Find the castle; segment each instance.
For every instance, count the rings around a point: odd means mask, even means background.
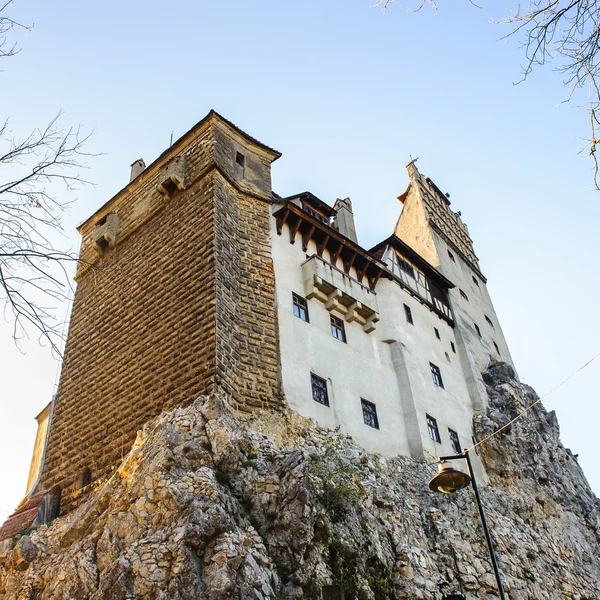
[[[472,445],[472,418],[486,409],[487,397],[481,374],[492,360],[512,361],[467,229],[445,194],[411,162],[408,166],[409,185],[399,199],[404,205],[392,234],[370,250],[358,245],[350,199],[338,199],[332,207],[307,191],[284,199],[271,190],[271,164],[282,155],[212,111],[147,167],[141,160],[133,163],[130,183],[78,227],[82,238],[76,291],[58,391],[52,402],[38,416],[39,427],[25,501],[0,529],[0,539],[8,538],[34,523],[45,522],[76,507],[93,481],[108,476],[131,447],[139,427],[166,408],[186,405],[202,394],[221,393],[239,415],[288,407],[328,428],[340,427],[366,449],[389,456],[401,454],[417,458],[449,454]]]

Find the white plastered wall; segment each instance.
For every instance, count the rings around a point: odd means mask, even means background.
[[[292,292],[305,296],[301,264],[317,250],[312,241],[303,253],[300,233],[293,245],[289,240],[289,230],[285,225],[281,236],[277,235],[275,222],[272,218],[272,243],[279,325],[283,389],[290,407],[325,427],[334,428],[338,426],[366,449],[388,455],[439,456],[453,453],[447,428],[457,431],[463,448],[471,444],[472,408],[458,355],[452,352],[450,342],[457,343],[451,326],[395,282],[381,278],[376,286],[380,320],[372,333],[367,334],[358,323],[345,323],[347,343],[340,342],[331,335],[330,314],[322,303],[316,299],[308,300],[310,322],[306,323],[293,315]],[[311,371],[327,380],[330,406],[324,406],[312,400]],[[376,404],[380,430],[364,424],[361,405],[361,397]],[[437,443],[429,438],[426,422],[426,413],[437,420],[442,443]],[[431,376],[430,361],[440,368],[444,384],[443,389],[435,385]],[[404,303],[411,307],[415,325],[407,324]],[[434,328],[439,329],[441,341],[435,335]],[[323,259],[330,260],[326,250]]]

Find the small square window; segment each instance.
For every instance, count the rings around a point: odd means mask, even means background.
[[[295,316],[304,321],[308,323],[309,319],[308,307],[306,299],[292,292],[293,304],[293,312]]]
[[[451,441],[451,445],[454,452],[458,454],[462,453],[462,450],[460,442],[458,435],[454,430],[450,429],[448,429],[450,441]]]
[[[414,324],[411,308],[408,305],[404,304],[404,308],[407,322],[410,324]]]
[[[479,337],[482,337],[481,331],[479,327],[475,322],[474,325],[474,326],[477,333]]]
[[[376,408],[376,405],[366,400],[361,399],[361,403],[363,415],[364,423],[367,425],[376,429],[379,429],[379,425]]]
[[[456,262],[455,258],[453,254],[453,253],[448,250],[448,255],[452,262]]]
[[[438,329],[436,328],[434,328],[434,331],[437,339],[440,340],[441,340],[441,337]]]
[[[462,298],[466,300],[467,301],[469,301],[467,294],[461,289],[459,291]]]
[[[444,388],[443,382],[441,374],[439,367],[435,365],[432,363],[430,363],[430,367],[433,381],[438,386],[442,388]]]
[[[451,341],[450,343],[452,351],[456,354],[456,348],[454,342]]]
[[[312,392],[313,400],[325,406],[329,406],[329,403],[327,387],[327,381],[311,372],[311,376]]]
[[[331,315],[330,317],[331,329],[332,336],[340,341],[346,343],[346,336],[345,331],[344,322],[340,319]]]
[[[235,168],[235,174],[238,179],[242,179],[244,177],[245,165],[245,156],[239,152],[236,153]]]
[[[501,353],[498,344],[494,341],[493,343],[496,351],[499,356],[501,356]]]
[[[493,328],[494,328],[494,325],[491,319],[486,315],[485,314],[485,319],[488,324]]]
[[[437,443],[441,443],[441,440],[438,428],[436,419],[430,416],[431,415],[426,415],[427,426],[430,438]]]
[[[476,286],[479,287],[479,283],[478,279],[474,276],[472,276],[472,279]]]

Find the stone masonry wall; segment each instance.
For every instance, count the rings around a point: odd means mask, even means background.
[[[36,495],[60,485],[62,492],[61,512],[68,512],[81,501],[80,482],[83,469],[90,468],[93,479],[106,477],[128,451],[139,428],[166,408],[185,405],[198,395],[220,390],[229,394],[238,410],[277,404],[278,360],[273,274],[269,238],[270,164],[278,154],[264,149],[212,112],[202,127],[194,129],[80,227],[82,242],[80,267],[67,344],[42,476]],[[185,189],[166,201],[157,188],[162,167],[173,157],[185,157]],[[118,215],[117,243],[100,258],[94,247],[94,231],[99,219],[112,212]],[[237,151],[246,157],[245,174],[236,180],[235,163]]]
[[[238,191],[218,174],[216,185],[217,209],[216,216],[217,275],[217,382],[218,388],[231,397],[234,407],[246,411],[261,408],[272,407],[282,402],[279,387],[279,356],[275,312],[275,284],[270,245],[269,205]]]
[[[139,427],[166,407],[163,399],[168,396],[172,405],[186,405],[196,394],[210,391],[214,382],[215,334],[214,177],[209,175],[173,198],[171,202],[102,259],[99,271],[89,269],[79,281],[74,303],[66,351],[40,488],[46,491],[59,483],[63,489],[63,508],[68,511],[70,504],[69,492],[78,486],[78,476],[86,466],[90,468],[94,478],[104,476],[128,451]]]

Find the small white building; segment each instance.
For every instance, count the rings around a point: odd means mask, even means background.
[[[411,182],[399,199],[404,205],[393,234],[369,250],[358,246],[350,199],[338,200],[332,208],[308,192],[286,198],[275,197],[272,209],[272,249],[275,274],[283,390],[291,408],[327,427],[339,427],[367,449],[387,455],[404,454],[417,458],[448,455],[473,445],[472,416],[483,413],[487,398],[481,372],[494,360],[512,361],[465,223],[450,207],[449,199],[411,163],[407,168]]]

